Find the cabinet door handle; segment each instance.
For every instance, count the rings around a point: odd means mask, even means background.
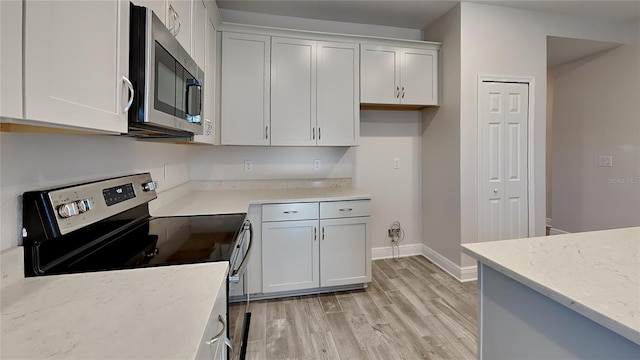
[[[317,239],[317,228],[315,227],[313,228],[314,232],[314,241],[318,240]]]
[[[129,95],[127,103],[123,108],[122,112],[125,113],[129,110],[134,100],[135,94],[133,86],[130,80],[125,76],[123,76],[122,79],[128,89]]]
[[[265,139],[268,140],[269,132],[269,128],[267,125],[265,128]]]
[[[325,238],[325,228],[323,225],[322,230],[322,240],[326,239]]]
[[[169,32],[173,35],[175,36],[176,34],[174,33],[176,18],[176,13],[172,5],[169,5],[169,15],[170,21],[169,19],[170,25],[168,28]]]
[[[312,131],[312,140],[315,140],[315,128],[313,128]]]
[[[180,14],[175,13],[177,23],[177,27],[174,36],[177,36],[179,34],[181,27],[181,21],[179,15]]]
[[[397,85],[396,90],[396,98],[399,98],[400,96],[400,89]]]
[[[348,211],[352,211],[354,209],[350,208],[343,208],[339,209],[339,211],[344,212]]]
[[[218,321],[221,325],[222,323],[222,329],[214,336],[208,341],[206,341],[206,344],[212,344],[219,340],[223,334],[224,334],[226,329],[226,325],[223,317],[221,316],[223,315],[219,315],[218,317]]]
[[[401,97],[404,98],[405,96],[405,89],[403,85],[402,89],[402,93]]]
[[[321,129],[322,128],[318,127],[318,140],[321,140]]]
[[[296,214],[299,212],[296,210],[287,210],[289,211],[285,211],[282,213],[287,214]]]

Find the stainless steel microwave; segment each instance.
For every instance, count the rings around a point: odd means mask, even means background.
[[[204,73],[172,34],[150,9],[130,4],[130,43],[129,68],[131,83],[134,92],[133,101],[129,110],[129,135],[141,137],[189,138],[203,133],[202,118],[203,88]]]

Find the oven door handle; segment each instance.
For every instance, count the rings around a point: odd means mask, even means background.
[[[243,226],[243,230],[241,236],[242,237],[246,236],[247,230],[249,234],[249,244],[240,265],[237,269],[230,269],[229,281],[236,283],[240,281],[240,277],[244,272],[245,269],[248,264],[248,261],[251,253],[253,242],[253,227],[251,222],[248,219]]]

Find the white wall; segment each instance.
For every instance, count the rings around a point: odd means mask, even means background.
[[[546,210],[545,210],[547,222],[552,219],[552,153],[553,145],[552,147],[553,129],[553,116],[554,80],[553,82],[554,75],[554,71],[553,67],[547,67],[547,95],[546,99],[547,103],[546,110],[546,142],[545,146],[546,155],[545,159],[546,159],[545,169],[546,173]]]
[[[478,131],[477,126],[477,83],[479,75],[491,75],[533,77],[535,84],[533,110],[533,163],[533,187],[535,194],[532,199],[534,207],[534,220],[533,227],[535,235],[545,235],[545,157],[546,107],[546,35],[615,42],[626,42],[629,38],[630,30],[628,26],[602,22],[592,19],[584,19],[475,3],[463,2],[461,6],[461,113],[461,231],[462,243],[475,242],[478,238],[477,185],[478,181],[477,146]],[[463,266],[472,265],[474,260],[463,256]]]
[[[387,230],[395,220],[399,220],[405,232],[404,241],[399,245],[421,244],[421,170],[420,158],[421,136],[421,113],[416,111],[361,111],[360,146],[355,148],[355,169],[354,186],[373,195],[372,232],[372,248],[391,246],[390,242],[386,241]],[[400,158],[400,169],[393,169],[393,158]]]
[[[573,232],[596,230],[640,225],[640,30],[638,36],[630,43],[609,51],[558,66],[554,69],[553,178],[552,184],[553,228]],[[613,156],[613,167],[598,167],[598,158],[601,154]]]
[[[422,220],[423,244],[457,265],[461,265],[460,236],[460,67],[461,58],[460,53],[460,7],[456,6],[445,15],[429,26],[425,31],[425,38],[443,43],[440,52],[440,91],[439,95],[440,107],[427,109],[423,112],[422,151]]]
[[[190,175],[188,146],[182,145],[141,142],[132,138],[98,135],[75,135],[6,133],[2,132],[0,139],[0,249],[5,249],[22,244],[21,232],[22,222],[21,196],[23,192],[92,179],[122,175],[137,172],[151,172],[153,178],[159,182],[160,192],[188,181]]]

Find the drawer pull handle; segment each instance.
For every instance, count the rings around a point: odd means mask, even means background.
[[[339,211],[344,212],[348,211],[352,211],[354,209],[350,208],[343,208],[339,209]]]
[[[282,213],[287,214],[296,214],[299,212],[296,210],[288,210],[290,211],[285,211]]]
[[[222,328],[216,335],[211,338],[211,340],[205,342],[209,345],[212,344],[219,340],[224,333],[226,329],[226,327],[224,319],[220,314],[218,317],[218,321],[221,325],[222,323]]]

